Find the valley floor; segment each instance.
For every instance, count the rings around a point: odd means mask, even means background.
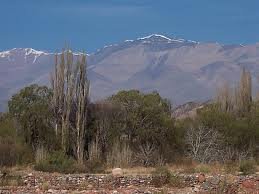
[[[78,193],[137,193],[173,193],[177,194],[198,193],[244,193],[259,194],[259,178],[258,173],[250,176],[225,174],[197,173],[177,173],[177,179],[171,184],[157,185],[150,174],[144,171],[148,172],[150,170],[144,170],[140,171],[135,169],[125,170],[124,176],[119,177],[115,177],[110,174],[70,174],[48,173],[29,170],[14,171],[5,175],[1,174],[0,185],[0,193]],[[3,176],[9,176],[4,179]],[[139,175],[135,173],[139,171]]]

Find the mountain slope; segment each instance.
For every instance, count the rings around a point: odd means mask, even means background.
[[[206,100],[212,97],[219,83],[226,80],[233,84],[237,81],[240,74],[240,70],[245,67],[251,71],[254,81],[259,73],[259,44],[249,45],[221,45],[217,43],[202,43],[180,39],[172,38],[154,34],[146,37],[140,38],[136,40],[130,40],[105,47],[88,56],[89,75],[91,82],[91,97],[93,100],[103,98],[116,92],[121,89],[129,89],[133,88],[148,91],[156,90],[166,97],[172,100],[173,104],[177,105],[188,101],[199,100]],[[7,100],[12,94],[20,88],[32,83],[48,84],[49,74],[52,71],[54,59],[54,54],[30,49],[13,49],[9,51],[0,52],[0,103]]]

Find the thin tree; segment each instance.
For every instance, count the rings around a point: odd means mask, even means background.
[[[233,111],[234,102],[233,97],[233,92],[231,88],[228,83],[229,82],[224,82],[221,87],[219,87],[217,92],[216,101],[218,104],[221,111],[225,112],[229,112]]]
[[[55,59],[55,68],[54,72],[51,77],[51,81],[53,92],[53,96],[52,103],[56,121],[55,125],[56,135],[60,137],[61,141],[61,146],[64,153],[68,152],[70,142],[76,142],[76,152],[75,154],[78,160],[78,162],[82,163],[84,158],[84,139],[86,128],[86,124],[89,90],[89,82],[87,78],[86,69],[86,56],[84,55],[80,56],[78,62],[74,63],[72,50],[65,50],[60,55],[56,54]],[[74,131],[76,131],[76,136],[75,141],[73,134]],[[70,119],[73,117],[76,119]]]
[[[52,103],[55,116],[56,120],[55,126],[56,134],[61,140],[61,146],[65,154],[68,150],[68,143],[69,123],[69,119],[71,110],[73,90],[74,90],[74,85],[75,75],[72,75],[73,55],[71,51],[67,50],[68,51],[63,51],[60,55],[56,54],[55,57],[55,70],[51,77],[51,81],[53,92],[53,96]]]
[[[84,157],[85,134],[86,130],[86,126],[87,114],[88,106],[89,86],[89,82],[87,78],[86,69],[86,57],[84,54],[81,59],[82,60],[78,62],[78,74],[76,86],[76,128],[77,136],[76,140],[77,148],[77,158],[79,163],[83,163]]]
[[[236,89],[235,99],[236,103],[236,109],[239,115],[243,115],[250,112],[252,104],[252,86],[251,73],[248,71],[244,69],[243,69],[238,87]]]

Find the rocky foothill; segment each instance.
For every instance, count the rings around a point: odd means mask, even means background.
[[[121,170],[117,169],[111,173],[113,174],[96,175],[86,174],[68,174],[50,173],[36,172],[34,171],[30,173],[26,172],[16,174],[15,176],[7,175],[1,175],[0,193],[77,193],[147,193],[175,193],[179,194],[192,193],[230,193],[228,194],[237,193],[251,193],[259,194],[259,176],[257,175],[248,176],[220,175],[190,174],[192,175],[182,174],[178,174],[176,178],[182,181],[176,180],[174,185],[166,184],[159,186],[156,185],[151,175],[121,175]],[[8,178],[8,184],[4,183]]]

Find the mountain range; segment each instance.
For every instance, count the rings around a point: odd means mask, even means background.
[[[217,88],[223,81],[227,81],[232,85],[236,83],[240,77],[240,73],[243,67],[251,71],[255,89],[258,85],[257,80],[259,73],[259,43],[247,45],[234,44],[230,45],[225,45],[214,42],[198,42],[176,38],[170,38],[162,35],[154,34],[152,35],[134,40],[129,40],[104,47],[91,54],[88,54],[88,73],[91,84],[90,95],[92,100],[96,100],[101,99],[113,94],[119,90],[134,89],[138,89],[144,92],[157,91],[164,97],[170,99],[173,105],[178,105],[190,101],[204,101],[212,98]],[[40,51],[30,48],[15,48],[7,51],[0,52],[0,111],[6,110],[6,101],[16,92],[24,86],[34,83],[49,85],[49,77],[50,73],[53,69],[54,59],[54,53],[44,51]],[[75,55],[80,55],[80,53],[75,53]]]

